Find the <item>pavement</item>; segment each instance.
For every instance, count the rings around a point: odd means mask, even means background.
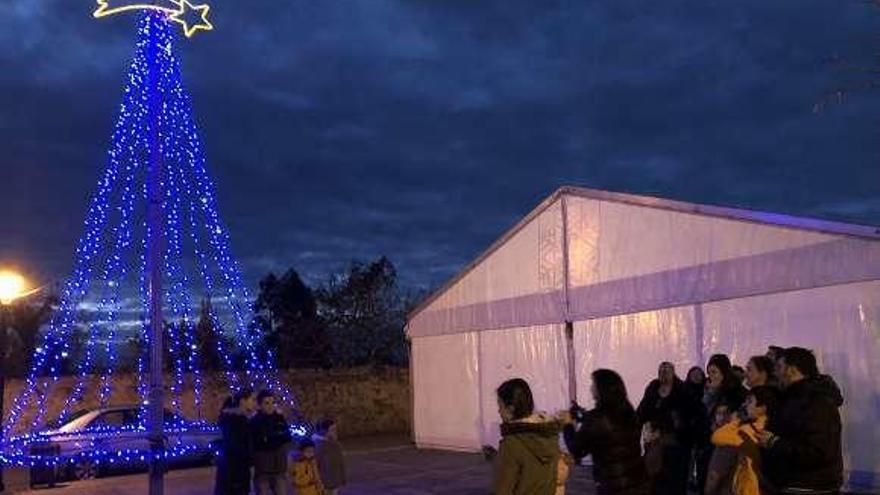
[[[405,438],[379,437],[345,442],[349,484],[342,494],[358,495],[490,495],[491,466],[478,454],[416,449]],[[65,483],[54,488],[39,488],[21,493],[36,495],[136,495],[148,493],[146,474],[131,474],[102,478],[95,480]],[[213,493],[214,467],[199,467],[171,471],[166,474],[165,495],[209,495]],[[585,468],[577,468],[568,486],[568,493],[591,494],[595,491]]]

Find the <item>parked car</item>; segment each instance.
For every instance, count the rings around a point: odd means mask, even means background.
[[[138,453],[146,454],[151,450],[144,426],[146,410],[136,405],[125,406],[115,406],[80,410],[61,419],[48,429],[38,433],[39,439],[30,446],[31,453],[51,452],[69,461],[64,464],[59,474],[68,478],[79,479],[90,479],[104,474],[108,469],[116,467],[128,469],[144,467],[147,463],[139,459],[127,460],[122,456],[111,463],[99,463],[94,460],[95,454],[125,452],[131,457],[138,457]],[[166,409],[165,414],[165,445],[167,449],[185,448],[186,452],[169,460],[169,464],[202,462],[206,463],[213,460],[220,440],[220,430],[211,423],[189,421]]]

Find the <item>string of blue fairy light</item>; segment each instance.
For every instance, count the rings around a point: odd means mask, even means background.
[[[175,137],[179,134],[172,132],[162,133],[164,168],[163,189],[165,193],[165,226],[167,245],[165,252],[165,276],[170,288],[166,292],[166,305],[171,308],[174,323],[169,325],[170,353],[173,364],[174,377],[171,386],[173,412],[179,413],[186,366],[183,362],[182,333],[188,333],[188,320],[185,316],[186,311],[183,307],[183,298],[186,290],[182,260],[180,213],[180,193],[177,183],[177,171],[180,166],[179,154]],[[169,84],[170,70],[164,70],[161,77],[161,101],[168,101],[167,93]],[[159,119],[163,129],[170,129],[173,125],[169,111],[169,105],[164,105]],[[170,59],[171,50],[162,50],[159,56],[163,59]],[[174,60],[164,60],[159,66],[170,67]]]
[[[241,277],[241,270],[231,252],[228,233],[221,223],[214,193],[215,188],[205,165],[205,161],[195,124],[192,120],[192,112],[188,96],[184,92],[181,98],[176,101],[184,105],[184,109],[179,113],[184,119],[185,134],[190,137],[191,154],[193,158],[191,164],[201,208],[207,222],[209,235],[209,243],[214,252],[214,260],[220,267],[222,276],[227,285],[226,301],[236,318],[236,334],[240,342],[244,342],[246,346],[245,350],[248,361],[247,374],[251,377],[251,370],[257,370],[257,380],[266,384],[280,393],[284,402],[294,407],[295,403],[292,392],[274,373],[267,376],[266,371],[274,369],[275,360],[270,348],[264,347],[262,356],[257,355],[259,338],[243,316],[250,313],[250,297]],[[242,304],[248,305],[246,309],[241,308]]]
[[[274,357],[269,349],[265,349],[263,356],[258,356],[258,338],[243,315],[250,313],[250,296],[242,281],[240,268],[232,255],[227,231],[223,228],[216,205],[215,188],[205,166],[205,161],[187,98],[180,100],[187,106],[181,114],[185,120],[186,135],[190,136],[190,143],[193,158],[191,165],[201,209],[207,223],[208,239],[213,252],[213,258],[219,269],[227,288],[225,300],[236,319],[235,331],[239,342],[245,342],[246,363],[246,373],[251,380],[264,383],[274,389],[281,395],[283,401],[294,408],[295,402],[290,389],[273,374],[266,372],[274,369]],[[246,309],[242,309],[242,304],[248,305]],[[256,372],[256,377],[251,375]]]
[[[171,227],[171,250],[174,254],[175,262],[171,264],[175,271],[168,276],[176,280],[172,292],[179,294],[177,314],[182,313],[183,322],[182,327],[183,339],[178,339],[177,346],[179,355],[184,352],[179,349],[185,343],[187,363],[178,363],[176,380],[179,384],[183,382],[183,370],[191,374],[193,381],[194,404],[198,417],[202,418],[202,382],[201,371],[198,366],[199,349],[196,344],[191,314],[191,302],[187,288],[190,282],[182,262],[182,229],[181,212],[184,206],[184,192],[179,184],[187,182],[183,172],[184,157],[182,150],[185,145],[178,133],[169,133],[172,141],[168,149],[173,151],[175,166],[167,168],[169,175],[168,181],[170,192],[173,197],[172,210],[169,216]],[[178,101],[182,95],[182,87],[180,83],[179,66],[172,57],[170,75],[170,91],[173,96],[170,101]],[[165,106],[170,126],[176,119],[176,104]],[[191,206],[186,196],[187,206]]]
[[[17,424],[24,409],[30,402],[36,392],[40,374],[49,373],[57,375],[60,368],[57,362],[69,355],[66,336],[72,324],[72,316],[79,302],[86,292],[93,262],[97,256],[97,247],[109,210],[108,204],[110,196],[119,176],[118,172],[119,164],[115,157],[116,148],[112,148],[105,173],[99,182],[97,191],[91,200],[84,224],[85,231],[76,248],[76,264],[71,276],[66,280],[61,293],[61,306],[46,331],[40,336],[25,383],[24,391],[13,402],[3,428],[4,437],[8,437],[9,433]],[[113,142],[117,143],[123,131],[121,119],[114,130]],[[45,400],[38,399],[42,403],[45,407]],[[44,392],[48,383],[44,383]]]
[[[127,265],[125,261],[129,251],[132,247],[132,226],[135,204],[136,191],[135,178],[140,168],[137,157],[131,157],[126,163],[126,181],[123,188],[122,205],[119,211],[120,215],[120,225],[116,243],[111,256],[112,263],[104,278],[104,283],[112,286],[112,293],[109,303],[105,306],[107,313],[105,320],[105,325],[108,329],[105,346],[106,364],[99,388],[99,403],[103,406],[107,405],[113,390],[113,376],[117,363],[117,351],[116,340],[120,300],[120,292],[127,273]],[[139,113],[138,118],[134,121],[136,126],[144,121],[145,114]],[[134,132],[135,140],[141,140],[140,133]]]
[[[110,159],[119,162],[121,153],[126,158],[126,177],[120,214],[125,236],[117,236],[117,252],[122,249],[122,243],[131,243],[131,224],[136,194],[134,179],[138,168],[137,161],[130,156],[130,147],[125,146],[129,140],[137,141],[140,137],[138,132],[118,133],[120,137],[118,144],[111,148]],[[137,105],[135,99],[142,93],[144,68],[146,62],[141,51],[137,51],[131,64],[129,80],[125,88],[124,100],[120,107],[117,129],[140,128],[144,118],[143,105]],[[102,326],[114,325],[116,318],[112,317],[100,323],[94,321],[89,327],[84,358],[77,363],[76,373],[77,379],[72,392],[65,401],[60,417],[66,417],[72,407],[83,399],[88,375],[94,372],[94,364],[95,350]],[[107,293],[108,287],[114,291],[113,306],[118,305],[118,294],[124,279],[125,264],[118,254],[114,259],[121,272],[111,284],[107,282],[112,268],[105,269],[104,290],[98,312],[100,314],[107,310]],[[102,384],[99,390],[105,390],[107,386]],[[117,226],[116,233],[121,229]]]

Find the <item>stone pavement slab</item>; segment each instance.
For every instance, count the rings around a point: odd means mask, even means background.
[[[398,440],[373,439],[365,441],[353,441],[346,450],[349,485],[343,493],[354,495],[490,495],[491,467],[481,455],[431,450],[419,450]],[[108,477],[90,481],[73,482],[51,489],[37,489],[23,493],[31,495],[135,495],[147,493],[147,481],[145,473]],[[211,466],[171,471],[166,476],[165,495],[211,495],[213,488],[214,470]],[[567,493],[574,494],[593,494],[594,490],[584,468],[577,468]]]

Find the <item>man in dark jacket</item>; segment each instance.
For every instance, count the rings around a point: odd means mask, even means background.
[[[673,494],[685,494],[687,490],[687,482],[691,448],[700,435],[701,417],[701,405],[687,390],[684,384],[676,375],[674,365],[665,361],[659,366],[658,377],[649,384],[637,409],[637,415],[639,426],[649,425],[650,439],[646,447],[650,474],[653,476],[654,493]]]
[[[767,429],[759,438],[763,448],[761,470],[769,492],[784,494],[838,494],[844,477],[841,443],[841,420],[838,408],[843,400],[839,390],[833,380],[821,379],[813,353],[806,349],[793,347],[785,350],[781,359],[782,381],[785,387],[782,404],[779,411],[771,417]]]
[[[253,436],[254,456],[254,486],[257,495],[287,495],[289,483],[287,475],[287,461],[292,439],[288,425],[283,415],[277,411],[274,394],[268,390],[263,390],[258,395],[259,410],[251,422],[251,431]]]
[[[252,440],[250,418],[256,406],[255,394],[251,388],[243,388],[237,392],[233,398],[224,404],[224,408],[221,412],[218,422],[222,433],[221,450],[218,466],[215,490],[215,495],[245,495],[250,494],[252,453]]]

